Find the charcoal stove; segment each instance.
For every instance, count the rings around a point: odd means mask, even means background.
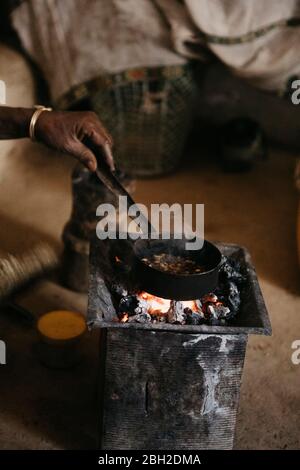
[[[248,335],[253,334],[271,335],[271,326],[254,269],[248,251],[236,245],[217,244],[222,254],[240,263],[246,279],[244,287],[241,291],[241,303],[238,314],[225,324],[183,324],[164,322],[120,322],[117,307],[122,291],[135,292],[136,287],[131,276],[133,241],[119,238],[115,240],[93,240],[91,244],[88,323],[91,328],[100,328],[99,420],[100,424],[99,447],[106,450],[131,449],[159,450],[232,449],[242,374]]]

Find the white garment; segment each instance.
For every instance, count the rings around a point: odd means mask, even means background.
[[[300,26],[292,27],[278,26],[258,37],[235,44],[218,44],[211,35],[227,39],[240,37],[276,22],[292,18],[300,18],[300,0],[172,0],[155,0],[169,21],[171,27],[174,49],[185,56],[203,58],[203,49],[207,48],[211,51],[237,74],[247,79],[256,86],[271,90],[275,90],[284,88],[289,77],[293,75],[300,75]],[[208,37],[204,38],[201,33],[205,33]]]
[[[26,0],[12,12],[13,25],[20,37],[24,47],[41,69],[50,87],[51,95],[54,102],[72,87],[105,73],[112,73],[122,71],[126,69],[145,66],[178,65],[187,62],[186,58],[176,53],[172,47],[169,31],[166,21],[152,0]]]
[[[104,73],[112,73],[135,67],[165,65],[179,65],[191,57],[206,61],[207,51],[211,52],[235,72],[257,86],[270,90],[284,89],[289,76],[300,75],[300,26],[291,28],[281,24],[257,37],[248,39],[245,35],[276,22],[296,17],[300,18],[300,0],[62,0],[25,0],[12,14],[13,24],[19,35],[25,48],[42,70],[50,86],[52,97],[54,101],[72,87]],[[218,37],[224,42],[233,39],[233,44],[218,44]],[[238,42],[241,35],[242,41]]]

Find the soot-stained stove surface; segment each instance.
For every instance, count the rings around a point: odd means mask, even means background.
[[[244,279],[240,287],[240,304],[237,314],[225,322],[216,324],[204,322],[200,324],[182,324],[156,321],[148,322],[138,322],[134,321],[120,322],[120,313],[119,309],[120,299],[128,294],[139,292],[139,288],[134,280],[133,271],[133,254],[132,249],[133,241],[129,239],[121,239],[100,240],[96,238],[91,242],[88,320],[89,326],[95,328],[124,328],[150,330],[198,333],[241,334],[271,334],[271,328],[268,316],[255,271],[248,251],[240,246],[232,244],[216,243],[223,255],[241,267],[241,272]]]

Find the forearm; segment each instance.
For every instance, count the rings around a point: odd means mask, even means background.
[[[113,140],[95,113],[90,111],[73,112],[63,111],[53,111],[49,112],[45,109],[37,115],[37,120],[32,124],[31,137],[53,149],[60,152],[71,154],[85,165],[90,171],[96,171],[97,167],[97,157],[104,160],[112,171],[115,169],[111,149]],[[12,139],[29,137],[29,131],[30,125],[35,109],[15,108],[0,106],[0,139]]]
[[[28,137],[29,135],[29,128],[30,122],[34,109],[20,108],[13,108],[4,106],[0,106],[0,139],[12,139]]]

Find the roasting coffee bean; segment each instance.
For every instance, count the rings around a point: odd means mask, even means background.
[[[170,254],[164,253],[159,254],[155,254],[148,258],[143,258],[142,261],[150,267],[166,272],[177,274],[187,275],[194,274],[198,274],[204,271],[204,267],[197,264],[194,260],[187,258]]]

